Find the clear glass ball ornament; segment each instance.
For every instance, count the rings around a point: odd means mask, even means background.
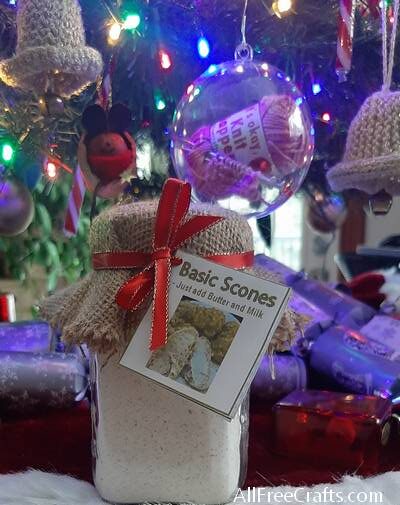
[[[251,47],[245,55],[236,52],[237,60],[210,66],[206,72],[190,85],[176,109],[171,130],[171,144],[172,158],[178,177],[191,183],[193,198],[198,201],[215,203],[249,217],[261,217],[270,213],[280,206],[299,189],[306,175],[311,162],[314,148],[314,130],[309,109],[304,97],[288,76],[270,64],[254,61],[251,54]]]

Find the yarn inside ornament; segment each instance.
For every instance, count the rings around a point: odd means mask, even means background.
[[[274,67],[265,63],[258,63],[249,59],[224,63],[217,67],[213,66],[190,86],[177,108],[172,129],[172,153],[175,167],[179,176],[192,184],[195,199],[207,202],[217,202],[224,207],[249,215],[266,215],[281,205],[298,189],[306,174],[311,160],[314,146],[313,129],[308,108],[302,95],[288,77]]]

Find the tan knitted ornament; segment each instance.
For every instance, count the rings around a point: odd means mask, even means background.
[[[98,51],[86,45],[85,36],[80,7],[77,0],[19,0],[18,4],[17,21],[18,40],[16,54],[13,58],[0,62],[0,77],[7,85],[42,94],[48,91],[60,96],[67,97],[80,92],[88,85],[96,80],[102,72],[102,58]]]
[[[42,315],[55,327],[62,329],[63,339],[70,343],[87,343],[91,349],[103,352],[119,352],[125,348],[150,303],[150,298],[141,310],[130,312],[117,305],[115,297],[120,287],[139,271],[134,269],[114,269],[112,270],[95,270],[79,282],[59,292],[45,300],[41,308]],[[114,206],[100,214],[93,222],[90,234],[90,247],[92,253],[126,251],[151,252],[158,202],[153,200],[146,202],[122,204]],[[246,220],[235,213],[220,208],[197,204],[191,206],[187,219],[197,215],[217,215],[225,218],[185,242],[183,249],[190,253],[203,256],[244,253],[252,250],[253,246],[252,232]],[[270,351],[287,350],[295,337],[298,325],[304,321],[292,311],[287,310],[271,342]],[[263,270],[247,269],[249,273],[272,280],[276,279],[274,274],[269,275]]]
[[[390,91],[393,67],[399,6],[399,0],[396,0],[394,8],[394,20],[391,38],[389,60],[387,59],[386,2],[382,2],[383,38],[383,69],[384,83],[381,90],[368,97],[351,123],[348,134],[343,160],[329,170],[327,177],[331,187],[335,191],[342,191],[348,189],[357,189],[372,195],[384,191],[392,195],[400,194],[400,92],[394,92]]]

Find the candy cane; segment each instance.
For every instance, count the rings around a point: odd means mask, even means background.
[[[85,192],[85,186],[82,172],[79,166],[78,166],[75,172],[72,187],[70,192],[64,226],[64,234],[69,237],[76,235],[79,223],[81,208],[82,208]],[[112,89],[111,86],[111,75],[108,71],[103,77],[101,85],[98,91],[98,98],[97,102],[104,108],[106,108],[110,105]],[[113,68],[112,63],[110,63],[110,69]]]
[[[353,47],[354,23],[355,16],[356,2],[355,0],[339,0],[338,38],[337,45],[336,70],[340,83],[346,81],[347,75],[351,68],[351,64]]]
[[[81,170],[79,166],[78,166],[75,172],[74,177],[72,188],[69,197],[67,211],[64,224],[64,234],[69,237],[76,235],[78,227],[80,214],[84,198],[85,192],[85,187],[83,178]]]

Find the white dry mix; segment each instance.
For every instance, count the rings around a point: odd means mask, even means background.
[[[102,368],[101,356],[97,366],[97,386],[98,402],[96,440],[97,458],[95,472],[95,485],[103,498],[114,503],[169,502],[190,502],[208,504],[226,503],[235,495],[241,476],[241,417],[239,412],[231,422],[155,384],[118,364],[119,358],[114,357]]]

